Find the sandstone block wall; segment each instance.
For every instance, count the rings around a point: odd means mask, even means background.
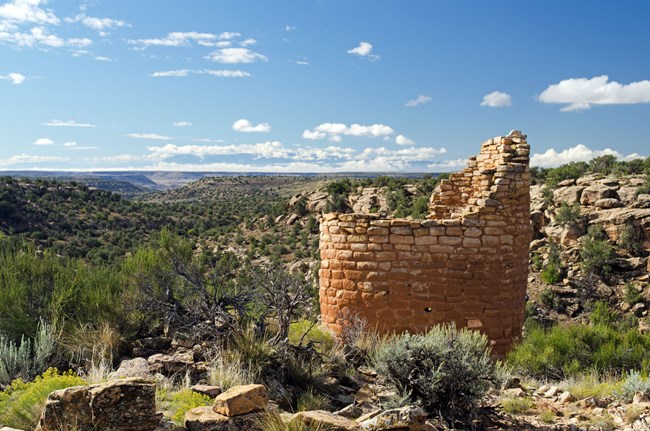
[[[524,318],[529,246],[530,240],[529,149],[525,135],[513,130],[508,136],[493,138],[483,143],[479,154],[469,160],[468,167],[443,181],[430,200],[430,216],[425,220],[387,219],[375,214],[325,214],[321,220],[320,249],[322,259],[320,273],[320,303],[323,324],[339,333],[350,316],[357,315],[366,319],[370,327],[381,332],[423,331],[435,324],[454,321],[458,327],[477,329],[487,334],[496,353],[503,355],[520,336]]]

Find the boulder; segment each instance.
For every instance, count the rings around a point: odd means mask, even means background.
[[[371,187],[359,188],[358,193],[350,195],[349,198],[354,213],[369,213],[374,210],[387,211],[387,203],[384,189]]]
[[[50,393],[47,399],[41,415],[37,430],[46,431],[59,431],[62,424],[73,424],[80,431],[93,430],[92,415],[88,387],[84,386],[77,386],[54,391]]]
[[[630,205],[634,208],[643,208],[645,209],[650,208],[650,194],[639,194],[636,198],[636,200]]]
[[[315,410],[313,411],[299,412],[292,418],[291,422],[296,422],[315,427],[321,427],[328,430],[335,431],[346,431],[359,430],[361,429],[358,423],[354,421],[323,410]]]
[[[213,411],[211,406],[193,408],[186,412],[184,420],[184,426],[189,431],[256,431],[260,430],[260,413],[253,413],[232,417],[228,417],[220,414]]]
[[[160,353],[150,356],[147,360],[150,366],[150,370],[152,373],[173,374],[186,371],[194,362],[192,351],[180,350],[173,354],[162,354]]]
[[[530,216],[533,234],[534,239],[539,239],[542,237],[541,232],[542,228],[546,226],[546,220],[544,215],[544,211],[536,210],[531,212]]]
[[[419,429],[426,419],[426,414],[421,407],[407,406],[401,408],[393,409],[384,411],[372,418],[359,423],[362,429],[375,431],[386,430],[404,430]]]
[[[153,375],[150,371],[147,359],[139,357],[132,359],[122,361],[117,370],[108,375],[108,380],[113,380],[129,378],[154,379]]]
[[[316,212],[318,213],[326,210],[329,195],[325,192],[315,192],[309,196],[307,205],[306,207],[308,211],[312,212]]]
[[[634,421],[631,428],[634,431],[650,431],[650,416],[643,414],[642,414],[640,418]]]
[[[57,431],[73,428],[77,431],[153,431],[160,421],[161,415],[156,413],[155,396],[155,384],[149,381],[138,379],[125,379],[97,385],[72,387],[52,392],[48,397],[41,416],[37,429],[41,431]]]
[[[299,215],[295,214],[290,214],[286,220],[285,223],[288,225],[293,225],[299,219]]]
[[[556,386],[551,386],[544,394],[543,396],[547,398],[549,398],[553,397],[557,395],[559,391],[559,388]]]
[[[213,411],[222,415],[231,417],[246,414],[258,410],[262,410],[267,406],[268,400],[268,395],[265,386],[257,384],[252,384],[233,387],[222,393],[215,398],[215,402],[213,406]]]
[[[617,192],[619,197],[623,204],[627,206],[631,205],[635,202],[637,195],[638,187],[630,186],[622,186]]]
[[[594,205],[597,201],[601,199],[612,198],[619,200],[620,199],[617,193],[617,187],[611,187],[604,184],[594,184],[587,187],[583,190],[581,195],[580,200],[581,205]]]
[[[521,398],[526,397],[527,394],[525,390],[520,387],[515,387],[517,388],[512,388],[503,390],[503,394],[507,397],[516,398]]]
[[[635,237],[640,238],[643,243],[644,248],[650,248],[650,208],[646,209],[626,208],[615,208],[613,209],[604,209],[593,214],[591,219],[589,220],[589,224],[596,224],[602,226],[611,240],[616,241],[623,230],[632,227],[636,230]]]
[[[619,200],[615,198],[604,198],[596,201],[594,204],[597,208],[601,208],[606,209],[622,207],[623,203]]]
[[[562,187],[557,189],[553,191],[553,199],[556,206],[558,206],[564,202],[570,205],[580,201],[584,189],[585,191],[585,187],[581,186],[571,186],[567,187]]]
[[[570,392],[566,391],[559,396],[558,402],[561,404],[569,404],[573,402],[577,401],[576,397],[571,394]]]
[[[560,243],[565,246],[574,245],[580,237],[587,233],[587,228],[586,224],[581,222],[582,223],[573,223],[565,226],[562,231],[560,235]]]
[[[192,391],[200,394],[205,395],[211,398],[215,398],[216,397],[223,392],[221,387],[217,386],[207,385],[200,385],[198,384],[191,387],[190,388]]]

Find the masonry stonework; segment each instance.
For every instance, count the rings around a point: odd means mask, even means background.
[[[496,354],[502,355],[520,338],[524,319],[529,246],[531,235],[529,182],[529,148],[525,135],[513,130],[508,136],[493,138],[483,143],[479,154],[469,160],[467,168],[442,181],[430,200],[430,214],[426,220],[415,220],[382,218],[376,214],[325,214],[321,220],[320,247],[321,258],[320,281],[320,299],[322,322],[338,334],[352,315],[367,319],[369,327],[380,332],[421,332],[436,324],[454,321],[457,326],[480,330],[487,335]]]

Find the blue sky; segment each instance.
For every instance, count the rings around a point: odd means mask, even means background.
[[[620,158],[650,155],[650,25],[650,1],[533,1],[331,0],[222,1],[116,0],[0,0],[0,170],[34,169],[103,170],[115,169],[298,172],[435,172],[459,169],[485,139],[519,129],[528,134],[535,165],[551,166],[613,152]]]

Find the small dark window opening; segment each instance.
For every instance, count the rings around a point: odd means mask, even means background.
[[[432,311],[432,308],[431,307],[427,307],[423,309],[425,310],[424,311],[428,313]]]

